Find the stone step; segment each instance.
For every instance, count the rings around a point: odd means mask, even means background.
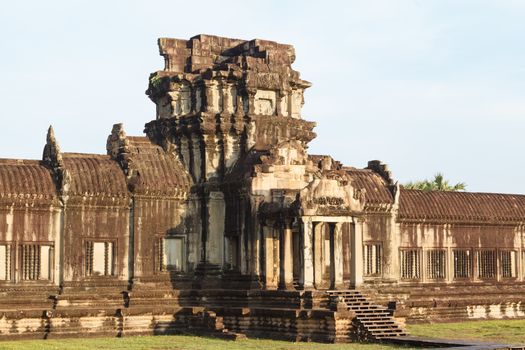
[[[373,334],[375,336],[387,334],[399,334],[404,332],[400,329],[398,328],[396,329],[373,329],[369,330],[369,333]]]
[[[361,312],[386,312],[386,310],[370,307],[366,307],[366,306],[364,307],[352,307],[346,308],[350,311]]]
[[[359,318],[359,320],[369,322],[382,321],[386,320],[393,321],[392,317],[388,316],[382,316],[364,315],[360,315]]]
[[[369,330],[392,330],[390,329],[400,330],[400,329],[397,324],[393,323],[389,324],[374,324],[368,325],[365,327]]]
[[[358,321],[370,336],[371,338],[376,339],[391,337],[405,336],[407,334],[393,318],[390,311],[386,307],[373,303],[366,298],[363,294],[358,291],[352,290],[348,290],[344,291],[329,291],[328,294],[332,297],[337,297],[343,301],[347,305],[347,310],[355,312]]]
[[[346,301],[344,302],[351,303],[369,303],[365,300],[367,299],[362,298],[358,299],[352,299],[344,298],[342,299]]]
[[[371,303],[366,304],[362,303],[346,303],[347,306],[351,308],[361,308],[378,309],[387,310],[385,307],[377,305],[369,304]]]
[[[390,313],[386,312],[387,311],[371,310],[350,310],[353,311],[359,316],[363,316],[367,315],[374,316],[381,316],[386,317],[391,316]]]
[[[400,333],[398,334],[384,334],[375,336],[377,340],[378,339],[382,339],[392,337],[401,337],[408,336],[408,334],[406,333]]]
[[[355,312],[357,319],[362,325],[371,338],[377,339],[396,336],[395,337],[408,335],[393,318],[390,311],[386,307],[372,303],[358,291],[345,291],[337,292],[335,291],[330,293],[331,297],[336,296],[343,300],[347,306],[347,310]]]
[[[367,326],[382,325],[380,326],[389,325],[393,325],[397,326],[397,324],[392,320],[369,320],[371,321],[364,320],[360,320],[363,325]]]

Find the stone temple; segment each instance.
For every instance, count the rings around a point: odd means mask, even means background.
[[[128,136],[121,124],[115,124],[107,140],[107,154],[63,153],[50,127],[41,160],[1,159],[0,169],[0,339],[54,336],[160,334],[183,332],[228,336],[245,334],[249,336],[334,342],[405,336],[404,323],[466,319],[525,317],[525,195],[454,192],[428,192],[405,189],[397,183],[385,164],[374,159],[364,168],[347,167],[329,156],[308,154],[308,145],[315,137],[314,124],[301,116],[304,91],[312,85],[291,67],[296,55],[293,46],[262,40],[239,40],[200,34],[188,40],[162,38],[158,41],[165,68],[150,75],[147,94],[156,106],[156,118],[145,125],[145,136]]]

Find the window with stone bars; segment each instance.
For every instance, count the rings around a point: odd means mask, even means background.
[[[85,274],[88,276],[114,276],[114,242],[108,242],[86,241],[85,244]]]
[[[400,251],[401,255],[401,279],[421,279],[421,251],[418,249],[405,249]]]
[[[184,271],[185,254],[184,241],[184,237],[161,237],[156,239],[155,250],[155,266],[157,271],[160,272],[173,271],[180,272]]]
[[[470,278],[472,274],[472,253],[470,250],[462,249],[454,249],[453,252],[454,276],[455,279],[463,279]]]
[[[52,278],[53,247],[49,245],[29,244],[24,244],[20,246],[21,270],[21,279],[29,281],[32,280],[51,280]]]
[[[478,278],[485,279],[496,278],[496,250],[479,250],[478,253]]]
[[[500,257],[501,275],[504,278],[513,278],[517,277],[516,251],[510,250],[503,250],[499,252]]]
[[[368,243],[364,245],[364,252],[363,256],[364,260],[364,275],[369,276],[377,276],[381,274],[382,266],[382,251],[381,244],[373,243]]]
[[[7,244],[1,244],[0,247],[0,281],[10,281],[11,279],[11,246]]]
[[[446,258],[447,254],[446,250],[442,249],[435,249],[431,250],[426,250],[426,277],[433,280],[444,279],[446,278]]]

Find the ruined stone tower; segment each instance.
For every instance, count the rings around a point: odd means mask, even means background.
[[[235,237],[240,236],[241,225],[232,221],[238,213],[236,202],[251,201],[247,196],[249,191],[240,188],[234,193],[232,186],[239,187],[236,176],[245,169],[244,161],[258,152],[266,152],[285,142],[295,140],[295,152],[285,156],[286,162],[305,163],[307,143],[315,137],[313,131],[314,123],[305,121],[301,118],[304,90],[311,86],[309,82],[300,79],[299,74],[291,66],[295,58],[294,47],[263,40],[248,41],[205,35],[199,35],[187,40],[161,38],[159,42],[160,53],[165,59],[164,70],[151,74],[147,94],[156,105],[157,119],[146,125],[146,132],[151,139],[163,146],[165,150],[176,153],[199,189],[195,191],[202,209],[202,238],[206,243],[203,247],[201,259],[209,267],[240,264],[236,256],[243,248]],[[222,232],[226,229],[229,233],[225,248]]]

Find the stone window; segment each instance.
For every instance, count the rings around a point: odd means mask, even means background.
[[[11,246],[9,245],[3,244],[1,245],[0,246],[0,281],[10,281],[11,279]]]
[[[496,278],[496,250],[479,250],[478,253],[478,278],[485,279]]]
[[[516,251],[508,250],[503,250],[499,252],[500,254],[501,277],[505,278],[513,278],[517,277]]]
[[[377,276],[381,274],[382,266],[382,248],[380,244],[372,243],[374,244],[364,244],[364,255],[363,253],[364,260],[364,276]]]
[[[454,268],[454,278],[457,279],[470,278],[472,274],[472,252],[469,250],[461,249],[453,250]]]
[[[439,279],[444,279],[446,276],[446,260],[447,254],[446,250],[442,249],[437,249],[433,250],[428,250],[426,253],[426,278],[435,280]]]
[[[162,237],[157,239],[156,248],[156,267],[157,271],[161,272],[172,271],[180,272],[184,271],[185,259],[184,237],[172,237],[168,238]]]
[[[114,276],[114,242],[108,242],[86,241],[85,254],[86,258],[85,265],[86,276]]]
[[[421,251],[418,249],[405,249],[401,251],[401,279],[421,279]]]
[[[49,245],[29,244],[20,245],[21,269],[21,280],[52,280],[52,275],[53,247]]]

